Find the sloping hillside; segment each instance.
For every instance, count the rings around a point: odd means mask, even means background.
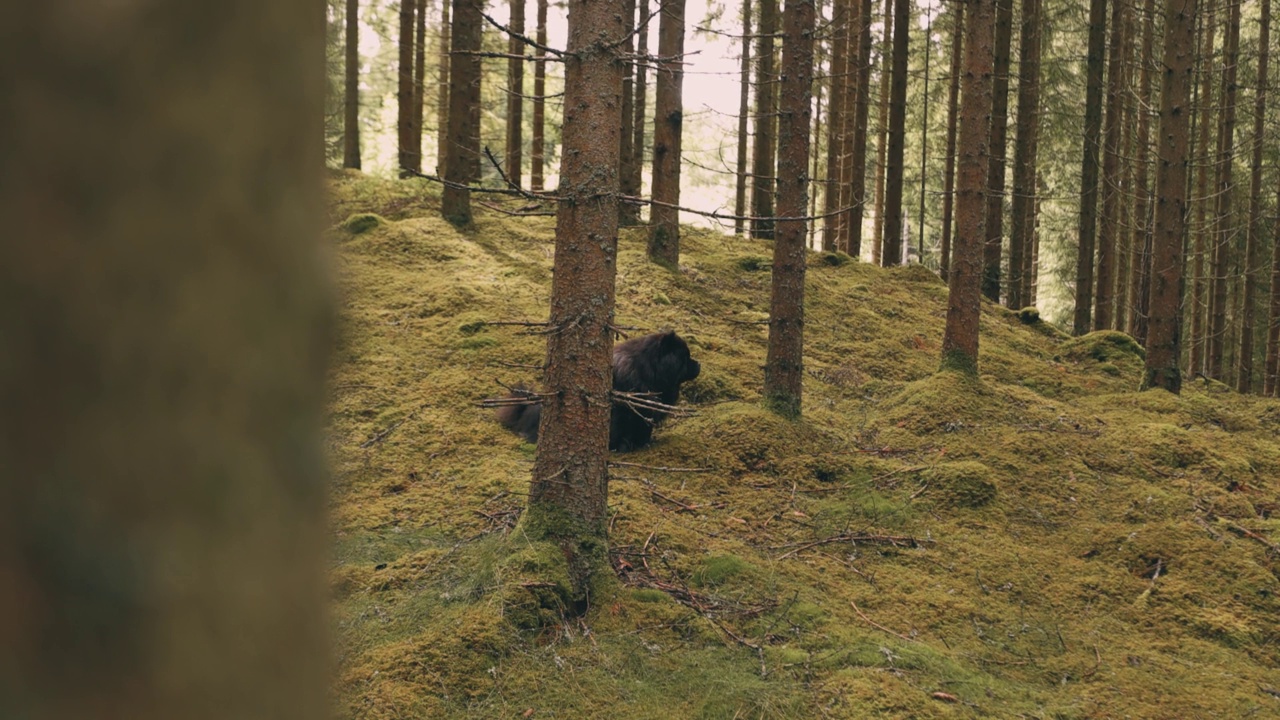
[[[499,564],[526,491],[534,449],[504,431],[475,402],[504,392],[498,382],[533,381],[544,350],[541,337],[483,321],[538,320],[546,315],[552,251],[552,220],[481,213],[475,231],[461,234],[439,219],[430,186],[345,176],[333,182],[333,230],[344,295],[343,340],[331,388],[339,705],[356,718],[949,718],[1280,718],[1280,402],[1241,398],[1220,385],[1191,382],[1182,396],[1137,392],[1142,350],[1121,334],[1096,334],[1078,340],[994,306],[984,308],[980,383],[936,373],[947,288],[922,267],[881,270],[837,256],[810,256],[804,421],[790,424],[758,408],[766,339],[770,249],[762,244],[691,229],[678,274],[645,262],[641,232],[622,232],[618,285],[618,322],[648,331],[673,327],[688,339],[704,371],[684,397],[697,416],[664,425],[650,449],[615,457],[610,536],[620,582],[586,617],[526,631],[504,613],[503,598],[518,592]]]

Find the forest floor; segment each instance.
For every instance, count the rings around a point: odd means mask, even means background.
[[[477,401],[505,393],[500,382],[536,381],[545,341],[521,327],[482,324],[546,318],[553,247],[553,220],[480,213],[473,231],[460,233],[438,217],[438,195],[430,185],[345,175],[333,180],[331,215],[343,296],[341,345],[331,384],[330,424],[339,707],[352,718],[1279,718],[1280,698],[1280,402],[1239,396],[1216,382],[1189,381],[1182,395],[1137,391],[1143,350],[1119,332],[1074,338],[991,304],[982,308],[980,382],[937,372],[947,288],[924,268],[879,269],[835,255],[811,254],[807,285],[804,420],[788,423],[759,408],[769,295],[769,246],[701,230],[685,230],[678,273],[645,262],[642,231],[622,231],[617,287],[619,325],[680,331],[704,369],[681,399],[697,415],[661,426],[652,447],[612,458],[610,543],[618,580],[584,617],[525,631],[503,618],[508,579],[500,559],[525,500],[534,449],[500,427]]]

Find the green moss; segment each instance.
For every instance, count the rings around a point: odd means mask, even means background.
[[[1022,309],[1018,311],[1018,318],[1023,324],[1032,325],[1042,322],[1038,308],[1031,306]]]
[[[359,235],[386,224],[387,222],[384,218],[374,213],[360,213],[349,216],[342,226],[346,231],[352,235]]]
[[[991,470],[983,464],[973,461],[941,463],[931,468],[924,474],[924,478],[945,504],[958,507],[973,508],[980,507],[991,502],[996,497],[996,488]]]
[[[1129,335],[1117,331],[1105,330],[1092,332],[1065,342],[1060,349],[1061,355],[1069,360],[1076,361],[1091,359],[1101,363],[1138,359],[1145,359],[1145,350]]]
[[[718,555],[706,558],[699,569],[693,574],[692,579],[695,585],[702,587],[712,587],[724,584],[727,580],[743,573],[754,571],[753,566],[741,558],[733,555]]]
[[[739,258],[736,262],[737,267],[742,270],[748,272],[757,272],[767,269],[771,266],[771,261],[766,257],[755,255],[750,255]]]
[[[833,252],[823,252],[818,254],[817,257],[820,264],[829,267],[840,267],[854,261],[854,258],[843,252],[837,251]]]

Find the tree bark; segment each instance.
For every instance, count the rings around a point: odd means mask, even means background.
[[[449,145],[441,207],[443,217],[456,226],[470,226],[472,214],[469,185],[476,177],[479,155],[479,120],[481,69],[480,57],[474,54],[481,49],[481,32],[483,21],[483,0],[454,0],[451,55],[449,119]]]
[[[902,213],[906,98],[908,67],[910,0],[893,0],[895,4],[892,69],[890,86],[888,140],[886,163],[886,181],[884,207],[885,218],[881,243],[881,260],[885,267],[901,265],[904,257]]]
[[[809,181],[807,164],[810,142],[815,6],[813,0],[787,0],[785,7],[780,101],[778,203],[779,220],[773,259],[771,306],[764,389],[765,403],[776,412],[791,417],[800,415],[803,371],[804,286],[806,251],[806,223],[804,219]]]
[[[1137,102],[1138,128],[1135,164],[1135,204],[1131,254],[1129,295],[1130,297],[1127,332],[1141,344],[1146,344],[1150,275],[1151,227],[1151,203],[1149,178],[1150,128],[1152,93],[1151,69],[1154,57],[1154,0],[1145,0],[1143,11],[1143,33],[1140,65],[1139,94]]]
[[[1280,397],[1280,222],[1275,222],[1273,231],[1274,235],[1270,291],[1270,307],[1267,338],[1264,390],[1264,395],[1270,397]],[[1280,183],[1277,183],[1276,207],[1280,209]]]
[[[1116,254],[1119,222],[1118,217],[1121,196],[1120,185],[1120,167],[1123,97],[1125,90],[1125,49],[1127,45],[1124,29],[1124,13],[1125,3],[1121,0],[1112,0],[1106,115],[1104,125],[1104,155],[1100,192],[1102,205],[1098,236],[1098,254],[1093,330],[1113,329]]]
[[[521,520],[524,538],[555,543],[568,566],[571,588],[558,588],[572,613],[585,611],[594,579],[607,572],[606,531],[608,480],[607,471],[612,382],[612,352],[618,224],[617,206],[621,92],[623,19],[612,4],[589,0],[570,0],[560,178],[553,280],[549,323],[556,331],[547,334],[545,392],[528,508]]]
[[[1105,56],[1107,0],[1091,0],[1089,21],[1090,25],[1087,62],[1087,81],[1084,123],[1084,152],[1081,177],[1081,199],[1078,230],[1078,246],[1073,333],[1077,335],[1087,333],[1091,328],[1094,281],[1094,260],[1097,229],[1097,205],[1099,152],[1101,141],[1103,78]]]
[[[1190,89],[1193,77],[1194,31],[1196,0],[1167,0],[1165,15],[1165,36],[1156,179],[1156,202],[1148,342],[1143,389],[1160,388],[1179,394],[1181,386],[1180,355],[1183,243],[1187,213],[1188,129]]]
[[[849,210],[842,224],[848,236],[845,252],[854,257],[862,257],[862,239],[866,200],[866,169],[870,84],[870,68],[872,0],[855,0],[855,6],[858,12],[857,37],[851,36],[851,41],[856,45],[856,51],[850,51],[851,63],[856,63],[855,87],[853,93],[854,104],[852,142],[850,152],[848,202]]]
[[[751,60],[750,47],[752,23],[751,12],[751,0],[743,0],[743,11],[740,96],[738,124],[737,165],[734,230],[736,235],[743,235],[745,228],[744,216],[746,212],[748,165],[748,143],[750,103],[750,76]]]
[[[982,292],[992,302],[999,303],[1001,296],[1001,272],[1003,229],[1003,208],[1005,195],[1009,81],[1012,30],[1013,0],[996,0],[994,66],[991,135],[989,150],[988,191],[986,211]]]
[[[981,281],[983,265],[987,179],[994,67],[994,0],[968,0],[960,124],[957,186],[956,231],[949,285],[950,290],[942,351],[942,369],[958,371],[976,377],[978,370],[979,324],[981,309]]]
[[[633,166],[638,162],[634,150],[634,71],[638,61],[628,61],[623,68],[620,143],[620,187],[623,195],[629,195],[628,180],[633,175]],[[624,0],[622,9],[624,18],[624,31],[627,37],[624,47],[625,54],[633,57],[635,53],[635,41],[633,35],[636,29],[636,0]],[[625,226],[632,226],[637,204],[623,202],[619,204],[619,224]]]
[[[344,134],[344,168],[361,170],[361,160],[359,116],[359,33],[358,0],[347,0],[345,22],[345,69]]]
[[[454,0],[441,0],[440,52],[438,62],[437,141],[436,175],[443,177],[447,167],[447,157],[449,141],[449,88],[451,40],[451,7]]]
[[[541,47],[535,49],[534,78],[534,93],[532,114],[531,161],[531,173],[530,186],[532,191],[539,192],[544,191],[545,133],[546,51],[540,48],[547,46],[547,22],[548,0],[537,0],[536,41]]]
[[[399,14],[399,60],[398,65],[397,116],[398,160],[401,178],[407,176],[415,167],[414,143],[414,116],[413,103],[415,95],[414,54],[414,35],[417,0],[401,0]],[[420,167],[420,158],[416,159]]]
[[[415,44],[414,73],[412,111],[413,115],[411,134],[412,158],[415,172],[421,173],[423,165],[423,142],[425,111],[424,105],[425,97],[426,14],[428,7],[428,0],[418,0],[415,15]]]
[[[8,69],[3,78],[5,149],[0,155],[0,205],[9,235],[0,245],[0,334],[5,345],[0,370],[0,579],[0,707],[5,718],[99,718],[132,720],[313,719],[327,715],[326,506],[321,424],[328,320],[319,225],[322,205],[325,15],[307,0],[197,0],[184,3],[22,3],[7,8],[0,30],[0,56]]]
[[[873,230],[872,264],[881,265],[882,243],[884,228],[886,165],[887,159],[887,137],[889,125],[890,87],[891,65],[890,60],[894,19],[894,0],[884,0],[884,32],[881,42],[881,60],[879,106],[879,120],[875,182],[875,214]]]
[[[1211,201],[1209,195],[1209,176],[1216,157],[1209,149],[1210,129],[1213,112],[1214,44],[1216,25],[1216,0],[1208,0],[1208,7],[1201,26],[1202,41],[1198,66],[1201,78],[1196,114],[1198,126],[1197,152],[1202,154],[1197,173],[1195,200],[1195,236],[1193,258],[1193,283],[1191,307],[1191,345],[1188,367],[1190,376],[1194,377],[1204,371],[1207,351],[1206,332],[1208,304],[1207,297],[1206,264],[1211,226],[1208,217]]]
[[[1270,43],[1270,0],[1261,0],[1258,69],[1256,82],[1251,175],[1250,209],[1245,250],[1242,260],[1244,268],[1242,307],[1240,326],[1240,341],[1236,390],[1241,393],[1251,393],[1253,389],[1253,374],[1255,298],[1257,291],[1256,265],[1263,225],[1262,208],[1263,150],[1265,134],[1266,105]]]
[[[524,59],[508,58],[505,171],[511,183],[518,187],[522,187],[523,141]],[[509,21],[508,26],[514,33],[525,35],[525,0],[509,0]],[[524,56],[525,42],[513,34],[508,39],[508,54]]]
[[[964,0],[954,0],[951,4],[953,19],[951,55],[951,73],[949,85],[945,159],[944,160],[944,182],[942,220],[942,232],[940,256],[940,276],[945,281],[949,278],[955,184],[956,146],[957,123],[959,108],[959,96],[962,62],[965,4]]]
[[[774,197],[776,182],[777,77],[775,77],[773,36],[778,32],[778,19],[777,0],[759,0],[759,23],[756,54],[756,98],[752,180],[752,237],[758,239],[772,239],[774,235]]]
[[[1236,88],[1239,48],[1240,2],[1229,2],[1228,17],[1224,38],[1222,100],[1221,123],[1219,127],[1215,225],[1215,244],[1213,252],[1210,314],[1206,374],[1213,379],[1223,380],[1225,340],[1227,332],[1226,317],[1227,295],[1227,269],[1231,240],[1234,234],[1232,219],[1234,147],[1236,116]]]
[[[1018,309],[1029,304],[1025,274],[1030,255],[1034,228],[1036,159],[1039,124],[1041,16],[1040,0],[1022,0],[1022,13],[1020,33],[1020,52],[1013,192],[1011,217],[1008,292],[1008,307]]]
[[[685,0],[664,0],[659,25],[659,57],[656,74],[652,192],[653,201],[647,254],[651,260],[674,268],[678,266],[680,237],[677,211],[674,206],[679,204],[680,193],[682,132],[682,88],[684,69],[684,24]]]
[[[849,158],[843,154],[850,118],[846,111],[845,94],[851,86],[847,79],[852,65],[849,61],[851,21],[851,0],[834,0],[831,21],[827,32],[831,38],[829,85],[830,89],[827,118],[826,175],[823,194],[824,200],[823,249],[830,252],[842,246],[845,234],[841,224],[847,214],[839,212],[843,199],[843,182]]]
[[[625,194],[638,198],[642,192],[642,170],[645,158],[647,89],[647,63],[640,63],[636,69],[633,106],[634,115],[632,144],[635,155],[635,161],[632,165],[630,174],[622,178]],[[637,56],[646,57],[648,53],[648,29],[651,18],[648,0],[638,0],[640,27],[646,28],[638,34]],[[640,221],[640,206],[628,203],[626,207],[627,211],[627,222],[637,225]]]

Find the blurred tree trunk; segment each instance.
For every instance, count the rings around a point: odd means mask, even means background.
[[[1102,120],[1104,67],[1106,44],[1106,12],[1107,0],[1091,0],[1090,7],[1083,154],[1081,178],[1081,201],[1079,213],[1077,263],[1073,333],[1078,336],[1087,333],[1091,329],[1094,284],[1094,262],[1097,227],[1097,208],[1099,156]]]
[[[307,719],[327,716],[325,472],[321,440],[322,394],[329,347],[326,285],[321,279],[322,160],[325,17],[321,6],[301,0],[198,0],[184,3],[22,3],[8,8],[0,33],[4,72],[0,88],[6,106],[0,126],[11,143],[0,156],[0,205],[11,233],[0,246],[0,336],[5,340],[0,375],[0,579],[0,717],[132,720]]]
[[[522,188],[523,142],[524,62],[525,43],[518,35],[523,36],[525,32],[525,0],[510,0],[508,27],[514,32],[508,39],[508,54],[522,56],[518,58],[508,58],[506,137],[505,170],[511,183]]]
[[[1196,113],[1196,121],[1198,125],[1197,151],[1200,155],[1196,178],[1193,265],[1193,286],[1190,312],[1191,337],[1188,369],[1191,377],[1201,374],[1205,369],[1207,347],[1206,334],[1208,302],[1207,298],[1206,263],[1212,224],[1209,219],[1209,210],[1212,202],[1209,193],[1209,176],[1217,156],[1210,152],[1210,129],[1214,115],[1214,48],[1217,0],[1208,0],[1208,8],[1204,14],[1200,31],[1202,36],[1197,67],[1201,77]]]
[[[1161,388],[1177,394],[1181,389],[1180,356],[1184,257],[1183,250],[1187,212],[1187,190],[1190,90],[1193,79],[1193,58],[1195,54],[1195,32],[1196,0],[1166,0],[1161,101],[1157,153],[1155,222],[1153,240],[1150,312],[1144,389]]]
[[[845,143],[845,136],[851,131],[845,98],[851,86],[848,80],[852,65],[849,61],[851,26],[851,0],[834,0],[830,25],[827,32],[831,39],[829,84],[830,88],[827,118],[826,175],[824,189],[824,215],[822,248],[828,252],[843,246],[845,232],[841,226],[847,214],[841,213],[844,179],[849,158],[842,153]],[[815,148],[821,143],[813,142]]]
[[[1013,0],[996,0],[994,67],[992,98],[993,105],[990,133],[987,204],[986,209],[982,293],[992,302],[999,303],[1001,295],[1001,268],[1003,236],[1003,211],[1006,181],[1006,168],[1009,80],[1013,15]]]
[[[893,28],[894,24],[894,0],[884,0],[884,32],[881,41],[881,60],[879,106],[879,120],[875,182],[875,216],[873,227],[872,264],[881,265],[882,241],[884,228],[885,194],[885,177],[887,157],[887,135],[889,126],[890,86],[891,65],[890,60]]]
[[[559,587],[554,603],[564,602],[570,612],[584,612],[593,580],[609,571],[606,551],[607,471],[612,382],[612,355],[618,222],[617,213],[623,20],[612,3],[570,0],[559,197],[549,326],[557,331],[548,333],[544,399],[528,508],[520,521],[524,539],[555,544],[568,566],[570,587]]]
[[[1267,331],[1264,395],[1271,397],[1280,397],[1280,222],[1275,222],[1273,230],[1273,248],[1270,293],[1270,310]],[[1276,207],[1280,209],[1280,183],[1277,183]]]
[[[983,257],[987,180],[994,67],[994,0],[969,0],[966,22],[957,184],[956,230],[949,284],[948,308],[942,351],[942,368],[977,376]]]
[[[957,122],[959,109],[959,96],[962,61],[964,21],[966,3],[962,0],[957,0],[951,4],[953,19],[951,57],[951,72],[948,95],[948,109],[944,166],[944,182],[942,220],[942,232],[940,258],[940,275],[944,282],[948,279],[950,264],[954,202]]]
[[[624,194],[639,198],[642,194],[642,172],[645,161],[647,86],[647,61],[642,61],[635,68],[632,131],[632,145],[635,159],[630,168],[630,173],[621,178]],[[648,39],[651,16],[647,0],[639,0],[639,26],[644,29],[638,33],[637,55],[642,58],[648,57]],[[627,203],[623,208],[626,223],[634,225],[640,223],[640,205]]]
[[[680,201],[681,154],[683,125],[682,90],[684,67],[684,22],[685,0],[664,0],[659,25],[658,63],[656,77],[652,187],[652,200],[648,255],[650,259],[675,268],[679,260],[679,239],[678,211],[675,207]]]
[[[746,201],[747,197],[748,155],[750,100],[750,77],[751,60],[750,47],[752,23],[751,12],[751,0],[743,0],[743,11],[740,94],[737,147],[737,171],[735,195],[735,213],[734,230],[736,235],[742,235],[745,229]]]
[[[535,55],[538,59],[534,62],[534,93],[532,115],[531,162],[531,174],[530,187],[533,192],[544,191],[545,132],[546,52],[540,47],[535,49]],[[537,0],[537,24],[535,40],[541,47],[546,47],[548,0]]]
[[[345,91],[344,114],[344,168],[361,169],[360,131],[359,126],[359,32],[358,0],[347,0],[346,5],[345,28]]]
[[[413,115],[413,135],[412,142],[414,165],[413,170],[418,173],[422,173],[423,163],[423,142],[425,111],[424,105],[425,97],[426,16],[429,6],[429,0],[419,0],[415,18],[416,28],[414,74],[414,94],[412,107]]]
[[[1237,75],[1239,51],[1240,2],[1230,2],[1228,8],[1228,19],[1225,29],[1223,48],[1222,110],[1220,117],[1218,144],[1215,228],[1215,242],[1212,259],[1212,274],[1209,323],[1208,352],[1205,374],[1214,379],[1223,380],[1225,342],[1226,336],[1227,272],[1231,241],[1235,232],[1233,221],[1232,201],[1234,193],[1233,173],[1236,114]]]
[[[1150,171],[1151,117],[1152,91],[1151,70],[1154,59],[1154,24],[1155,0],[1145,0],[1142,15],[1143,28],[1138,97],[1137,102],[1138,128],[1135,164],[1135,204],[1129,278],[1129,306],[1127,332],[1142,344],[1146,344],[1150,275],[1151,231],[1151,198],[1149,176]]]
[[[866,165],[870,86],[870,68],[872,0],[854,0],[858,18],[855,22],[856,35],[851,35],[850,63],[856,75],[852,78],[856,84],[853,91],[854,110],[852,121],[852,143],[850,153],[848,198],[849,211],[842,224],[848,236],[845,252],[854,257],[860,257],[862,252],[862,239],[866,200]]]
[[[1265,135],[1266,105],[1270,43],[1270,0],[1261,0],[1258,67],[1256,84],[1251,171],[1250,209],[1245,250],[1242,259],[1244,270],[1240,341],[1236,390],[1242,393],[1251,393],[1253,389],[1254,322],[1257,279],[1256,270],[1263,224],[1262,209],[1263,150]],[[1280,206],[1276,212],[1280,216]]]
[[[454,0],[451,55],[448,132],[450,149],[448,153],[441,204],[443,217],[454,225],[465,226],[471,223],[472,212],[468,185],[478,178],[481,62],[477,53],[481,48],[481,33],[483,21],[483,0]]]
[[[803,371],[804,286],[806,249],[806,211],[809,176],[807,165],[810,141],[815,15],[815,0],[786,0],[784,13],[783,58],[781,73],[778,182],[778,216],[785,219],[777,223],[777,239],[774,247],[769,335],[765,373],[764,394],[767,405],[776,412],[793,418],[800,414]]]
[[[888,139],[886,162],[886,183],[883,209],[885,214],[881,244],[881,259],[884,266],[902,265],[904,256],[903,239],[903,200],[906,97],[908,67],[910,0],[893,0],[895,16],[894,23],[892,68],[890,84]]]
[[[755,126],[752,171],[752,237],[758,239],[772,239],[774,235],[774,204],[777,134],[777,80],[774,67],[774,36],[778,31],[778,0],[759,0],[759,25],[757,35],[756,64],[756,91]]]
[[[1121,196],[1120,166],[1123,105],[1126,80],[1125,56],[1128,41],[1124,29],[1125,1],[1113,0],[1112,4],[1106,110],[1104,125],[1104,151],[1101,185],[1101,211],[1098,235],[1098,256],[1096,277],[1095,307],[1092,321],[1094,330],[1113,329],[1116,255],[1119,231],[1119,212]]]
[[[624,195],[629,195],[628,180],[633,174],[633,165],[639,162],[634,151],[634,75],[636,66],[645,61],[629,59],[625,64],[624,69],[620,115],[621,119],[620,142],[620,166],[619,170],[620,192]],[[635,41],[633,35],[636,29],[636,0],[623,0],[624,32],[627,38],[624,44],[624,52],[628,57],[635,56]],[[619,225],[628,226],[634,224],[632,219],[637,207],[634,203],[622,202],[619,206]]]
[[[443,177],[447,166],[447,156],[449,140],[449,87],[451,39],[451,26],[450,13],[453,0],[441,0],[442,14],[440,34],[440,54],[438,62],[437,133],[437,161],[436,175]]]
[[[401,0],[399,12],[399,28],[398,47],[399,53],[397,95],[397,125],[398,161],[401,177],[407,176],[415,167],[415,160],[420,167],[420,157],[415,159],[414,148],[414,120],[415,114],[413,108],[415,95],[414,54],[414,36],[416,11],[418,0]]]
[[[1030,304],[1027,291],[1026,269],[1030,255],[1034,228],[1036,159],[1039,124],[1040,82],[1041,7],[1040,0],[1022,0],[1022,14],[1020,32],[1020,52],[1013,192],[1011,216],[1008,290],[1008,308],[1019,309]]]

